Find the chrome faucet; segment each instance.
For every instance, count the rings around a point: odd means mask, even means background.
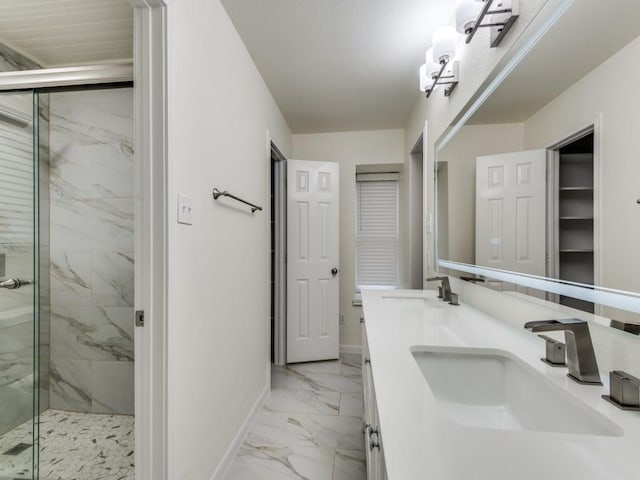
[[[426,281],[442,281],[441,292],[443,301],[451,302],[452,298],[452,293],[449,278],[446,276],[439,277],[435,277],[427,278]]]
[[[573,318],[569,319],[536,321],[527,322],[523,327],[534,332],[559,331],[564,331],[567,355],[568,376],[579,383],[597,385],[602,385],[595,354],[587,322],[580,319]]]

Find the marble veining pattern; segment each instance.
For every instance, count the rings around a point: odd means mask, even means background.
[[[353,355],[339,361],[317,362],[290,365],[285,367],[272,367],[272,391],[250,429],[227,475],[224,480],[279,480],[283,479],[310,480],[366,480],[366,472],[362,426],[362,387],[359,356]]]
[[[27,57],[21,54],[1,43],[0,44],[0,72],[16,71],[40,69],[42,68],[41,66]]]
[[[51,302],[50,399],[52,407],[86,412],[133,414],[133,374],[134,230],[132,89],[113,89],[52,94],[50,98],[50,209]]]
[[[39,449],[39,479],[64,480],[134,480],[134,421],[132,416],[122,415],[106,415],[78,413],[56,410],[46,410],[39,417],[40,444]],[[32,421],[30,420],[0,437],[0,478],[21,479],[31,478],[31,468],[33,453],[32,447],[15,456],[1,455],[18,443],[32,443]]]

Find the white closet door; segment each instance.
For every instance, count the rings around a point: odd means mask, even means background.
[[[287,160],[287,363],[334,359],[339,357],[339,317],[338,228],[339,223],[338,192],[338,163],[295,160]]]
[[[476,263],[482,266],[528,274],[546,276],[546,150],[532,150],[528,151],[478,157],[476,161]]]

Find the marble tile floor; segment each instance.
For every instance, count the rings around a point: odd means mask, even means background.
[[[362,427],[362,384],[359,355],[346,355],[338,361],[316,362],[288,365],[284,367],[272,367],[272,389],[270,394],[250,429],[224,480],[366,480],[366,473]]]
[[[50,409],[40,415],[40,464],[40,480],[134,480],[134,416],[79,413]],[[33,452],[31,447],[16,456],[2,455],[9,449],[18,443],[31,443],[32,433],[32,422],[28,421],[0,437],[0,480],[9,480],[32,479],[31,468]]]

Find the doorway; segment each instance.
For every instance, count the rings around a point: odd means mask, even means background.
[[[411,272],[410,288],[415,289],[423,289],[423,239],[424,235],[423,222],[423,208],[424,202],[423,183],[423,135],[422,133],[411,151],[409,169],[410,180],[409,191],[409,205],[410,217],[409,224],[410,246],[410,257],[409,261]]]
[[[271,302],[270,312],[271,318],[271,362],[275,365],[281,366],[286,364],[286,309],[287,301],[286,278],[287,225],[286,208],[286,158],[274,143],[270,141],[270,184],[271,188],[270,203],[270,253],[271,275],[270,280],[271,288],[270,292]]]
[[[275,365],[331,359],[337,359],[339,355],[339,279],[338,256],[339,210],[338,205],[339,167],[338,163],[286,159],[275,145],[270,142],[271,184],[271,304],[272,360]]]
[[[554,182],[549,182],[550,188],[549,196],[551,208],[549,214],[551,235],[549,241],[552,254],[549,262],[550,276],[567,281],[590,285],[596,284],[596,259],[597,251],[596,232],[595,185],[597,184],[594,149],[595,135],[593,125],[555,145],[551,150],[550,171]],[[563,305],[569,306],[590,313],[594,313],[594,303],[569,297],[554,295],[554,300]]]

